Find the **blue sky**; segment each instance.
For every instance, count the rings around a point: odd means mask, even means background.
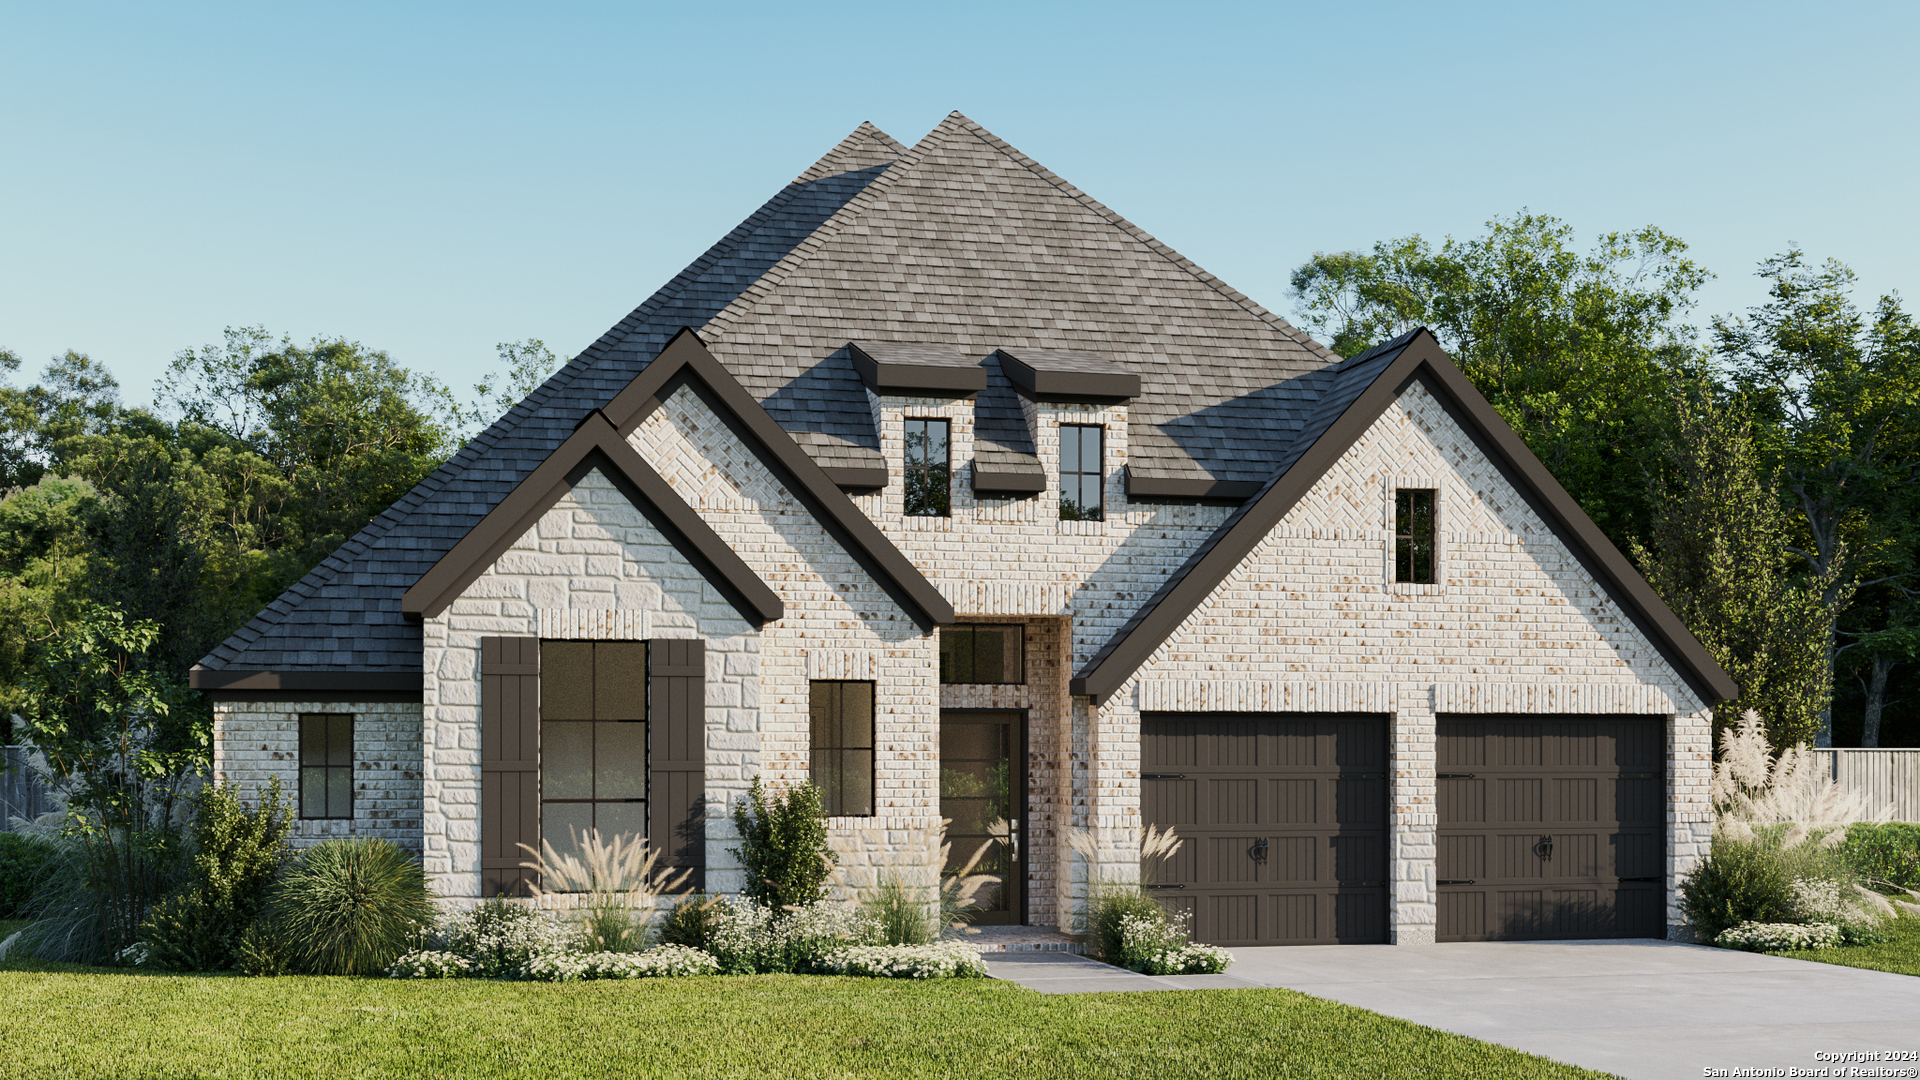
[[[864,119],[909,144],[957,108],[1259,301],[1291,317],[1287,272],[1316,250],[1348,249],[1406,233],[1475,235],[1487,218],[1527,207],[1567,219],[1581,236],[1653,223],[1683,238],[1718,279],[1705,288],[1697,321],[1759,302],[1753,264],[1791,242],[1856,267],[1865,293],[1920,288],[1916,197],[1919,5],[969,4],[500,5],[496,4],[122,5],[0,4],[0,344],[23,355],[29,380],[51,354],[73,347],[105,362],[139,403],[176,350],[216,340],[227,324],[352,337],[462,387],[492,362],[494,342],[535,336],[571,356]]]

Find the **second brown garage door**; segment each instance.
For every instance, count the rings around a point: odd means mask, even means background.
[[[1388,750],[1386,717],[1366,714],[1146,714],[1142,730],[1142,810],[1149,824],[1174,830],[1185,843],[1173,858],[1147,868],[1156,897],[1169,909],[1190,912],[1197,941],[1227,945],[1385,943],[1388,939]]]
[[[1438,941],[1651,937],[1665,936],[1666,745],[1664,717],[1438,716]]]

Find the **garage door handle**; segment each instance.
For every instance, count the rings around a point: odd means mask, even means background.
[[[1543,861],[1551,861],[1554,845],[1552,836],[1543,836],[1533,847],[1534,854]]]
[[[1262,838],[1252,845],[1249,849],[1249,854],[1256,862],[1266,862],[1268,847],[1268,839]]]

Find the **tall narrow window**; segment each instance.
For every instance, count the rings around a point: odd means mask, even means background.
[[[1024,682],[1023,657],[1023,627],[1019,625],[975,625],[944,626],[939,632],[940,664],[940,682],[952,684],[1016,684]]]
[[[945,516],[949,515],[950,495],[949,424],[946,419],[905,419],[905,456],[904,513],[909,516]]]
[[[1103,427],[1092,425],[1064,425],[1060,426],[1060,463],[1061,486],[1060,517],[1064,520],[1098,520],[1102,519],[1103,469]]]
[[[352,802],[353,716],[338,714],[317,714],[300,716],[300,759],[299,795],[300,817],[309,819],[348,818],[353,817]]]
[[[632,844],[646,837],[647,759],[647,684],[646,643],[626,641],[546,641],[541,643],[540,728],[541,837],[563,856],[573,850],[577,839],[596,829],[604,842],[620,836]]]
[[[1436,582],[1435,551],[1435,515],[1436,491],[1432,489],[1397,489],[1395,495],[1396,502],[1395,551],[1396,562],[1395,581],[1403,583],[1430,584]]]
[[[874,683],[861,681],[814,681],[810,683],[812,783],[820,790],[824,812],[829,816],[873,816],[874,810]]]

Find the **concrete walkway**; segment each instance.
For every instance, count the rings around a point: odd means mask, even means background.
[[[1660,941],[1624,941],[1450,944],[1426,946],[1341,946],[1238,949],[1229,975],[1150,978],[1063,953],[1004,954],[987,958],[990,973],[1043,992],[1282,987],[1637,1080],[1740,1074],[1737,1069],[1817,1070],[1831,1064],[1816,1053],[1866,1050],[1920,1052],[1920,978]],[[1920,1060],[1861,1062],[1868,1067],[1920,1070]]]

